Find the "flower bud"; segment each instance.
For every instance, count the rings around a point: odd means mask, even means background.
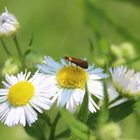
[[[126,63],[126,60],[123,58],[119,58],[115,60],[112,64],[112,66],[118,66]]]
[[[136,57],[136,53],[134,47],[131,43],[127,42],[123,43],[120,45],[121,52],[122,50],[122,55],[124,58],[133,59]]]
[[[122,57],[122,52],[120,48],[120,46],[116,45],[111,45],[111,51],[114,56],[118,58]]]
[[[43,57],[41,55],[34,51],[31,50],[27,52],[25,56],[25,64],[28,69],[33,70],[35,69],[37,64],[39,64],[43,63]]]
[[[14,35],[16,33],[19,28],[19,23],[16,18],[15,16],[8,12],[7,8],[5,11],[6,12],[3,12],[0,16],[0,36],[4,36],[8,37]]]
[[[131,43],[127,42],[125,42],[119,45],[111,45],[111,51],[113,55],[117,58],[132,59],[134,59],[136,57],[136,53],[134,47]]]
[[[9,58],[5,61],[5,62],[4,66],[2,70],[2,75],[5,76],[3,75],[9,74],[9,75],[18,73],[20,70],[22,65],[20,61],[17,59],[11,57]]]
[[[105,59],[102,57],[98,58],[100,57],[96,58],[95,59],[95,63],[100,66],[103,67],[105,64]]]
[[[112,123],[114,122],[106,124],[99,130],[99,135],[101,140],[118,140],[120,138],[121,134],[121,130],[118,124],[116,123]]]

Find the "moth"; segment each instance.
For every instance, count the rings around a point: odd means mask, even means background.
[[[65,56],[64,59],[69,62],[73,63],[82,68],[87,69],[88,67],[88,62],[85,60],[80,59],[78,58],[67,56]]]

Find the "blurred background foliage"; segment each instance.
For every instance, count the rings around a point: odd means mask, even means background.
[[[94,62],[98,66],[103,66],[105,62],[105,58],[107,57],[110,65],[115,66],[125,64],[129,67],[134,68],[138,71],[140,71],[139,61],[140,55],[140,10],[140,0],[58,0],[0,0],[0,12],[3,12],[5,5],[8,9],[8,10],[16,16],[20,22],[21,25],[20,30],[17,35],[23,52],[28,48],[29,41],[33,33],[34,36],[32,48],[40,55],[49,55],[53,57],[57,60],[66,55],[78,57],[86,57],[89,62]],[[140,118],[139,111],[120,122],[122,130],[123,137],[127,138],[131,138],[140,139],[140,133],[139,135],[140,125]],[[22,128],[18,126],[13,128],[9,128],[0,123],[0,140],[7,140],[11,139],[18,140],[29,140],[33,139],[26,135],[26,134]],[[0,67],[2,68],[7,57],[2,47],[2,44],[0,44]],[[12,53],[12,54],[17,55],[12,40],[4,39]],[[63,129],[60,121],[59,130]]]

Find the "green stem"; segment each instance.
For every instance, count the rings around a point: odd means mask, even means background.
[[[19,43],[16,36],[17,35],[13,36],[13,40],[15,44],[19,57],[22,57],[22,54]]]
[[[30,48],[32,46],[34,39],[34,34],[32,32],[31,38],[28,45]]]
[[[70,137],[71,132],[70,129],[67,129],[65,130],[57,135],[56,137],[55,135],[55,139],[65,138]]]
[[[55,140],[55,134],[56,126],[60,118],[60,113],[58,112],[55,119],[54,120],[54,121],[51,128],[50,135],[48,140]]]
[[[2,45],[4,49],[7,54],[7,55],[12,56],[12,55],[9,50],[8,50],[6,45],[3,39],[1,38],[0,38]]]
[[[120,96],[118,96],[113,100],[108,104],[111,105],[123,97],[119,95]]]
[[[85,93],[82,105],[81,106],[79,113],[77,117],[77,118],[83,122],[86,122],[87,121],[89,112],[88,109],[89,95],[89,89],[88,91],[87,81],[85,84]]]
[[[52,124],[50,119],[48,115],[46,114],[48,113],[43,113],[42,115],[41,113],[41,118],[47,123],[49,127],[52,127]]]

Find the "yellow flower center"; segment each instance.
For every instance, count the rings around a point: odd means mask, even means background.
[[[57,74],[57,78],[58,84],[60,87],[67,88],[83,88],[85,87],[85,83],[88,79],[88,73],[86,71],[79,67],[73,66],[65,66],[67,67],[63,67]]]
[[[33,87],[32,83],[25,81],[21,81],[23,82],[19,82],[12,86],[9,91],[8,96],[8,98],[11,104],[15,106],[22,106],[27,104],[34,94],[34,85]]]

